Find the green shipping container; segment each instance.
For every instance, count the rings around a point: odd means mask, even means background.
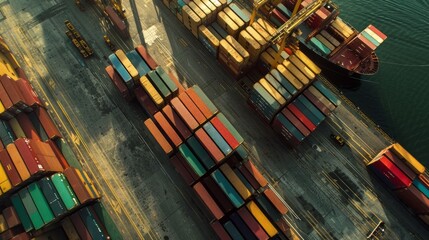
[[[172,93],[174,93],[178,91],[178,87],[174,82],[164,70],[161,66],[158,66],[155,70],[162,80]]]
[[[206,172],[205,168],[202,165],[186,144],[183,144],[178,147],[179,151],[189,165],[199,177],[203,176]]]
[[[58,192],[61,199],[64,203],[68,211],[79,205],[79,202],[66,178],[65,177],[62,173],[58,173],[53,175],[52,175],[51,179],[53,184],[55,188]]]
[[[207,106],[213,114],[216,114],[218,111],[217,107],[213,104],[213,103],[201,89],[199,86],[195,85],[192,88],[201,99]]]
[[[25,208],[27,213],[30,218],[35,230],[37,230],[44,226],[44,223],[39,212],[38,211],[36,206],[35,205],[27,188],[23,188],[23,189],[19,191],[19,195]]]
[[[106,228],[111,238],[111,239],[118,240],[123,240],[123,238],[116,225],[107,211],[102,204],[98,202],[99,203],[93,204],[93,208],[101,222],[103,223]]]
[[[211,175],[213,178],[221,188],[231,201],[236,208],[238,208],[244,204],[244,202],[240,195],[238,193],[231,184],[221,172],[217,169]]]
[[[65,158],[69,164],[71,166],[78,169],[81,169],[81,166],[73,151],[67,142],[62,138],[58,138],[54,140],[55,143],[62,153]]]
[[[48,177],[41,179],[38,183],[38,184],[49,205],[55,216],[57,217],[67,212],[66,208],[52,182]]]
[[[155,71],[150,71],[148,74],[149,77],[151,81],[156,88],[162,95],[164,99],[167,98],[171,97],[171,93],[169,89],[168,88],[157,74]]]
[[[34,229],[32,222],[27,212],[19,195],[17,194],[15,194],[11,196],[11,201],[14,208],[18,216],[20,221],[23,226],[25,231],[28,232]]]
[[[193,136],[191,136],[187,141],[187,143],[189,146],[201,161],[207,169],[211,169],[215,164],[213,160],[208,153],[197,139]]]
[[[50,208],[48,203],[42,192],[40,188],[37,184],[36,181],[28,186],[28,190],[41,216],[44,223],[47,224],[53,220],[55,218],[53,213]]]
[[[86,208],[83,208],[78,211],[81,218],[85,225],[93,240],[103,240],[108,239],[103,232],[101,228],[91,212],[88,207],[84,207]]]
[[[216,115],[219,119],[224,125],[231,133],[234,137],[240,144],[244,142],[244,138],[240,135],[236,129],[231,123],[223,114],[224,113],[220,113]]]

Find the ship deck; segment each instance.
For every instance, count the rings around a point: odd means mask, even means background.
[[[135,0],[123,1],[130,25],[132,40],[124,41],[107,25],[97,10],[84,1],[86,12],[81,12],[70,0],[47,0],[33,1],[15,0],[0,4],[0,9],[4,16],[0,29],[2,35],[23,65],[32,83],[48,106],[67,139],[74,145],[85,167],[89,172],[103,196],[102,200],[117,224],[125,239],[214,239],[214,234],[210,231],[208,214],[190,187],[186,186],[143,125],[143,121],[146,117],[138,104],[125,102],[111,83],[104,71],[110,51],[103,41],[103,36],[107,30],[113,42],[125,51],[142,42],[159,64],[169,70],[176,71],[183,85],[198,84],[245,138],[245,146],[251,153],[258,167],[289,205],[290,210],[286,217],[303,239],[364,239],[380,220],[386,223],[385,239],[422,239],[429,235],[429,230],[408,211],[381,182],[366,170],[365,163],[383,148],[390,144],[391,140],[380,132],[374,124],[345,99],[329,118],[298,147],[290,149],[272,129],[263,123],[246,103],[247,94],[238,83],[231,78],[208,52],[160,1]],[[63,21],[69,19],[95,50],[95,56],[87,60],[83,59],[64,33],[66,29]],[[332,133],[337,133],[347,140],[347,145],[340,148],[328,137]]]

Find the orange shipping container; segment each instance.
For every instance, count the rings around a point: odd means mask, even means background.
[[[144,123],[147,128],[166,154],[169,155],[173,152],[173,149],[171,145],[170,145],[165,137],[160,131],[155,124],[151,119],[147,119]]]

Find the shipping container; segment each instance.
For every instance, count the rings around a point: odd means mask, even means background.
[[[221,27],[226,31],[228,35],[234,36],[238,33],[239,29],[239,27],[224,11],[220,11],[217,16],[217,22],[219,25]]]
[[[7,152],[9,155],[22,181],[24,181],[30,178],[30,173],[26,165],[26,164],[20,154],[15,144],[9,144],[6,148]]]
[[[62,173],[64,174],[72,189],[81,204],[91,201],[96,199],[92,198],[89,192],[85,187],[85,186],[79,177],[75,169],[73,168],[68,168]]]
[[[210,110],[214,116],[218,111],[217,107],[214,104],[201,89],[199,86],[195,85],[187,91],[191,92],[193,92],[192,91],[196,93]]]
[[[150,68],[151,70],[155,70],[158,65],[155,61],[149,54],[145,48],[141,45],[138,45],[135,49],[140,55],[144,60]]]
[[[286,119],[290,121],[306,138],[310,133],[310,131],[295,115],[294,117],[293,113],[286,108],[284,108],[281,112]]]
[[[198,29],[198,33],[199,39],[201,42],[213,56],[217,57],[218,46],[219,48],[220,35],[218,39],[217,34],[216,32],[216,34],[210,30],[210,29],[203,25],[200,25]]]
[[[1,83],[0,86],[0,99],[5,110],[0,115],[5,119],[9,119],[15,115],[16,114],[20,112],[20,111],[17,107],[13,105],[12,101],[6,91],[6,90]]]
[[[51,172],[62,172],[63,168],[59,162],[55,154],[49,145],[49,144],[35,140],[29,140],[27,144],[28,145],[29,145],[33,152],[35,156],[39,159],[40,163],[44,166],[45,170]]]
[[[59,217],[67,212],[67,210],[52,182],[49,177],[45,177],[47,178],[43,178],[37,182],[44,196],[49,204],[49,206],[55,216],[55,217]]]
[[[173,148],[172,147],[167,140],[164,135],[163,135],[155,124],[151,119],[148,119],[143,122],[149,131],[158,143],[165,153],[165,154],[169,155],[173,152]]]
[[[417,176],[417,174],[411,169],[394,154],[388,150],[387,149],[385,153],[384,151],[384,155],[398,167],[405,175],[412,180],[414,180]]]
[[[192,132],[196,130],[197,129],[199,125],[197,121],[196,120],[185,106],[179,99],[179,98],[176,97],[172,99],[170,103],[172,107],[176,112],[182,119],[188,127]]]
[[[378,36],[383,40],[384,40],[388,37],[385,35],[379,30],[372,25],[369,25],[368,28],[369,29],[373,31]]]
[[[156,70],[156,74],[157,73],[173,95],[175,96],[176,95],[178,91],[178,87],[174,81],[171,78],[165,71],[161,66],[157,66],[155,72]]]
[[[209,121],[208,123],[204,124],[203,127],[206,132],[215,143],[225,156],[229,155],[233,150],[228,144],[225,140],[221,135],[214,127]]]
[[[206,119],[210,119],[215,113],[216,112],[212,112],[209,108],[204,102],[198,95],[194,90],[193,88],[190,88],[186,90],[186,93],[193,102],[203,114]]]
[[[73,214],[69,216],[71,217],[69,217],[79,236],[81,240],[92,240],[92,238],[87,228],[79,215],[78,211]]]
[[[282,216],[281,215],[275,208],[271,202],[263,195],[262,194],[255,197],[255,200],[260,209],[264,212],[265,216],[271,220],[271,222],[275,222],[279,220]]]
[[[144,110],[148,116],[153,116],[157,111],[158,113],[158,108],[155,104],[151,98],[143,88],[142,86],[139,86],[133,90],[134,92],[134,94],[137,100]]]
[[[289,100],[290,100],[292,96],[290,94],[282,85],[281,83],[270,74],[268,74],[270,73],[266,74],[264,78],[260,80],[260,83],[264,79],[269,82],[272,87],[285,99],[285,103]]]
[[[8,228],[7,223],[3,215],[0,214],[0,233],[1,233],[7,230]]]
[[[309,86],[308,91],[312,94],[327,107],[328,107],[329,110],[332,111],[337,107],[321,93],[318,89],[313,86]]]
[[[144,89],[158,108],[164,105],[164,100],[163,98],[146,76],[142,76],[140,79],[140,84]]]
[[[217,22],[213,22],[208,28],[215,36],[219,36],[218,39],[219,41],[225,38],[228,34]]]
[[[288,212],[288,209],[284,203],[274,191],[269,188],[267,188],[263,193],[268,200],[270,201],[280,214],[284,215],[285,214]]]
[[[15,134],[14,134],[13,130],[7,121],[0,120],[0,139],[4,146],[6,146],[14,141],[16,138]]]
[[[126,55],[129,60],[136,69],[138,72],[139,76],[143,76],[147,74],[147,73],[152,70],[150,68],[143,59],[137,52],[136,50],[132,50],[126,53]]]
[[[330,90],[319,81],[315,81],[313,84],[314,87],[316,88],[328,99],[336,106],[340,105],[341,103],[341,102],[337,96]]]
[[[322,55],[327,56],[331,53],[331,50],[327,47],[321,42],[316,38],[315,37],[311,37],[309,42],[311,46],[312,46],[318,50],[319,50]]]
[[[19,191],[19,196],[22,201],[22,202],[29,217],[35,230],[37,230],[43,227],[44,223],[42,218],[40,214],[37,209],[35,204],[31,197],[31,196],[27,188],[24,188]]]
[[[308,108],[311,112],[312,113],[321,121],[322,121],[326,118],[325,117],[309,100],[305,97],[306,96],[300,95],[297,98],[297,100],[303,104],[304,104],[304,106]]]
[[[286,140],[287,140],[295,145],[304,140],[304,135],[282,114],[279,113],[276,117],[276,122],[277,120],[280,124],[280,134],[284,135],[283,134],[283,131],[286,131],[286,133],[291,133],[289,134],[293,137],[292,139],[289,137],[285,136]],[[273,125],[276,129],[276,124],[273,123]]]
[[[246,187],[250,192],[252,195],[255,194],[256,191],[250,182],[242,173],[237,166],[242,163],[240,161],[241,159],[232,155],[229,160],[228,163],[233,169],[234,172],[240,180]],[[237,161],[237,164],[232,165],[233,160],[234,161]]]
[[[93,240],[101,240],[110,239],[110,237],[105,235],[99,222],[96,221],[94,214],[90,209],[89,207],[85,207],[81,209],[78,212],[83,222],[91,236]]]
[[[120,61],[117,56],[113,53],[111,54],[110,54],[108,58],[113,67],[119,75],[124,82],[125,84],[128,88],[132,88],[134,86],[133,81],[131,76]]]
[[[222,164],[224,165],[220,166],[220,169],[229,181],[234,187],[240,195],[244,201],[245,200],[248,199],[251,195],[251,193],[247,187],[244,184],[238,177],[231,168],[228,164]]]
[[[249,228],[256,237],[261,240],[265,240],[270,239],[264,230],[259,224],[248,210],[246,207],[241,207],[237,212]]]
[[[162,110],[163,113],[169,121],[173,126],[177,132],[181,135],[182,139],[185,140],[191,136],[191,132],[189,129],[175,111],[174,112],[170,105],[166,105]]]
[[[327,48],[328,48],[330,53],[331,52],[335,49],[335,46],[332,44],[324,37],[320,34],[316,34],[318,35],[315,35],[315,38]]]
[[[214,217],[218,220],[222,218],[224,215],[223,211],[220,208],[202,184],[200,181],[193,186],[193,188],[202,201],[210,211]]]
[[[423,175],[419,175],[418,177],[422,184],[423,184],[427,187],[425,188],[429,188],[429,178],[427,176]]]
[[[261,86],[277,101],[279,105],[283,106],[286,104],[286,100],[268,81],[264,78],[262,78],[258,81]]]
[[[271,237],[275,236],[278,232],[274,226],[272,224],[267,218],[265,215],[260,209],[255,202],[251,201],[246,204],[246,206],[247,208],[259,223],[264,229],[269,236]]]
[[[12,186],[13,187],[14,187],[21,183],[22,181],[17,170],[10,157],[7,151],[7,150],[4,149],[0,151],[0,160],[1,164],[4,169],[9,180]]]
[[[240,233],[237,228],[232,222],[228,220],[223,224],[224,228],[234,240],[243,240],[245,239]]]
[[[178,134],[173,128],[162,113],[163,112],[156,112],[158,113],[154,114],[154,118],[156,122],[158,125],[159,129],[163,131],[165,137],[166,135],[169,140],[170,140],[170,143],[176,147],[177,147],[183,143],[181,139]]]
[[[3,215],[7,225],[7,228],[13,228],[21,224],[21,222],[18,215],[15,210],[13,206],[11,206],[4,208],[2,211],[2,215]]]
[[[423,174],[425,171],[425,167],[416,159],[406,150],[398,143],[395,143],[391,149],[393,152],[394,153],[412,169],[413,169],[414,172],[418,174]]]
[[[212,228],[220,240],[231,240],[231,238],[222,225],[217,221],[215,221],[210,224]]]
[[[169,99],[173,96],[172,95],[169,89],[161,79],[156,72],[152,70],[147,75],[153,85],[162,96],[165,99]]]
[[[299,91],[303,88],[303,84],[287,69],[284,65],[280,64],[278,66],[277,64],[277,69],[282,75],[284,77],[292,84],[297,91]]]
[[[215,200],[222,209],[225,214],[231,211],[234,207],[231,201],[228,197],[214,180],[212,177],[208,176],[204,178],[203,178],[202,182],[203,182],[206,188],[211,194]]]
[[[12,118],[10,119],[9,120],[9,125],[11,128],[16,138],[21,138],[26,137],[24,132],[16,118]],[[0,140],[1,139],[3,139],[4,130],[1,130]],[[9,139],[11,138],[9,137],[8,137]]]
[[[63,169],[64,169],[70,166],[69,164],[62,153],[57,146],[52,140],[48,140],[47,142],[51,148],[58,161]]]
[[[112,239],[122,240],[123,238],[118,229],[116,224],[113,221],[109,213],[100,202],[96,203],[90,207],[96,214],[97,220],[101,222],[106,229],[108,234],[111,240]]]
[[[283,64],[286,68],[287,69],[304,85],[310,84],[309,83],[309,79],[296,67],[288,60],[284,60],[283,63]]]
[[[231,123],[224,115],[223,113],[220,113],[215,116],[220,120],[220,121],[228,130],[234,137],[238,142],[240,144],[244,142],[244,139],[239,133],[236,129]]]
[[[334,47],[338,47],[340,44],[340,42],[336,39],[329,33],[325,30],[323,30],[320,32],[322,36],[328,40]]]
[[[288,58],[291,62],[292,63],[309,79],[311,80],[315,78],[316,76],[308,66],[300,60],[297,56],[293,55]]]
[[[51,176],[51,178],[52,182],[67,210],[71,210],[72,209],[80,204],[78,199],[73,191],[64,174],[60,173],[57,173]]]
[[[281,107],[280,105],[271,94],[267,91],[265,89],[262,85],[257,82],[253,86],[252,93],[251,91],[250,99],[253,103],[261,105],[255,105],[257,108],[263,112],[264,119],[268,122],[270,122],[277,110]]]
[[[45,225],[52,221],[55,217],[49,205],[40,188],[37,184],[36,181],[28,186],[28,190],[34,203],[35,204],[40,215]]]
[[[294,237],[294,233],[289,225],[286,221],[284,217],[283,217],[276,221],[275,224],[280,231],[289,239],[293,239]]]
[[[231,220],[243,236],[246,239],[252,239],[256,240],[257,239],[255,234],[252,231],[246,224],[243,220],[238,213],[235,212],[231,214],[230,217]]]
[[[27,110],[27,112],[29,108],[30,107],[25,104],[25,100],[21,94],[21,93],[15,85],[13,80],[9,77],[6,75],[4,75],[0,77],[0,81],[8,95],[11,100],[13,105],[19,109],[20,111]]]
[[[380,42],[371,35],[368,31],[365,30],[361,32],[362,35],[374,45],[377,47],[380,45]]]
[[[237,3],[234,2],[229,5],[229,9],[230,7],[232,11],[233,11],[247,24],[250,20],[250,13],[243,7]]]
[[[305,116],[312,122],[315,127],[317,127],[321,122],[306,106],[299,101],[297,99],[287,106],[294,106],[301,111],[304,115]],[[291,108],[288,109],[291,110]]]
[[[381,178],[391,189],[398,189],[405,188],[410,186],[412,182],[408,177],[385,156],[381,156],[380,159],[375,160],[371,161],[368,165],[369,168],[375,172],[377,176]]]
[[[112,82],[125,100],[130,101],[131,99],[131,97],[128,89],[124,82],[121,78],[119,74],[116,72],[112,66],[113,65],[110,65],[106,67],[105,70]]]
[[[224,8],[223,11],[234,23],[236,23],[240,30],[241,29],[245,26],[245,25],[244,21],[233,11],[232,11],[228,6]]]
[[[225,156],[215,143],[209,136],[204,129],[200,128],[195,132],[195,136],[207,151],[210,155],[215,161],[217,163],[221,162],[224,158]]]
[[[92,199],[99,199],[101,196],[97,189],[96,188],[93,182],[89,177],[87,173],[83,170],[81,170],[74,168],[79,179],[83,184],[85,188],[89,194]]]
[[[244,204],[244,202],[237,191],[235,190],[231,184],[222,173],[220,170],[216,170],[210,174],[212,177],[221,188],[231,201],[236,209],[237,208],[238,208]]]
[[[43,142],[48,140],[48,137],[45,130],[44,129],[40,121],[36,115],[34,111],[32,112],[27,114],[27,115],[33,126],[40,138]]]
[[[21,114],[16,115],[16,119],[17,119],[19,123],[27,138],[41,141],[41,139],[35,128],[29,118],[25,113],[21,113]]]
[[[16,81],[19,90],[23,96],[26,103],[26,105],[31,106],[29,107],[43,106],[43,105],[39,98],[37,94],[32,87],[28,80],[21,78]],[[31,110],[32,109],[27,109],[27,111]]]
[[[315,106],[316,106],[318,110],[322,112],[325,116],[328,116],[331,112],[331,110],[322,102],[316,97],[307,89],[303,92],[303,93],[308,100]],[[334,107],[327,99],[322,99],[325,100],[327,104],[331,104]]]
[[[240,144],[234,136],[232,132],[227,128],[217,116],[215,116],[210,122],[213,126],[220,134],[225,140],[231,148],[233,152]]]
[[[53,121],[51,117],[49,115],[46,109],[41,107],[37,107],[35,111],[35,115],[36,115],[38,119],[46,133],[48,138],[51,139],[57,138],[61,138],[62,136],[58,129],[56,125]]]
[[[179,152],[189,165],[199,177],[203,176],[206,172],[206,171],[203,165],[189,148],[186,144],[183,144],[178,147]]]
[[[247,26],[245,30],[254,38],[259,45],[261,45],[261,50],[266,48],[267,42],[253,27],[254,26]]]
[[[419,214],[425,214],[429,213],[429,200],[423,193],[418,190],[415,186],[412,185],[407,188],[401,189],[395,191],[395,195],[402,201],[411,209],[412,209],[414,213]]]
[[[276,69],[272,69],[270,72],[269,76],[272,76],[267,78],[268,74],[266,76],[267,81],[269,78],[274,77],[281,85],[284,89],[286,89],[290,96],[289,98],[291,98],[291,96],[295,95],[297,91],[295,87]]]
[[[34,227],[29,215],[25,208],[24,204],[19,195],[20,194],[15,194],[11,196],[11,202],[14,208],[25,231],[28,232],[34,229]]]
[[[415,180],[414,178],[413,185],[429,199],[429,189],[425,184],[421,182],[419,178],[416,178]]]
[[[129,34],[128,29],[126,25],[120,18],[113,8],[111,6],[107,6],[105,9],[105,11],[107,15],[111,21],[113,25],[120,34],[122,38],[127,39],[129,38]]]
[[[262,175],[253,163],[250,160],[243,163],[243,167],[240,167],[240,170],[246,177],[251,183],[254,182],[252,185],[255,189],[258,189],[262,187],[265,187],[268,183],[264,176]],[[246,176],[245,172],[249,173],[250,176]],[[251,179],[254,179],[254,181],[251,181]]]
[[[125,68],[130,75],[133,80],[136,81],[139,79],[139,74],[136,68],[135,68],[122,49],[119,49],[115,51],[115,55],[117,56],[119,60]],[[134,86],[134,84],[132,84],[128,86]]]
[[[197,139],[193,136],[192,136],[187,140],[187,144],[192,150],[201,162],[205,167],[208,170],[215,166],[215,163],[208,153]]]
[[[15,143],[16,147],[31,175],[32,175],[46,171],[45,167],[39,159],[36,155],[32,150],[31,146],[29,144],[29,139],[22,138],[15,140]],[[15,146],[11,144],[7,147],[11,146],[10,149],[13,153]]]
[[[186,184],[191,185],[194,181],[195,180],[192,175],[182,163],[176,155],[172,157],[171,156],[170,160],[173,165],[175,169],[182,177],[185,180]]]
[[[197,121],[199,125],[203,124],[206,120],[205,116],[203,114],[198,108],[196,105],[190,98],[186,93],[183,93],[179,95],[179,99]]]

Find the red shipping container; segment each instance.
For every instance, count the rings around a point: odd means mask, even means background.
[[[286,206],[278,197],[271,189],[267,188],[263,193],[267,198],[279,212],[280,213],[283,215],[287,213],[288,211],[287,207]]]
[[[41,124],[47,135],[49,139],[61,138],[62,136],[58,129],[56,125],[51,118],[48,113],[46,109],[41,107],[37,107],[35,111],[36,115],[38,118]]]
[[[105,70],[112,82],[125,100],[130,101],[131,99],[131,97],[128,89],[125,84],[121,78],[111,65],[110,65],[106,67]]]
[[[306,127],[312,132],[313,131],[317,128],[316,127],[301,111],[292,103],[287,106],[287,107]]]
[[[138,87],[134,89],[134,93],[138,102],[145,110],[150,116],[153,116],[158,110],[157,106],[155,104],[146,92],[141,86],[138,86]]]
[[[273,129],[277,132],[280,133],[281,137],[282,135],[286,141],[290,144],[294,146],[298,145],[300,142],[284,125],[276,118],[275,118],[272,124]]]
[[[311,102],[326,116],[328,116],[331,112],[331,110],[326,106],[315,96],[314,96],[308,89],[303,92],[304,94],[309,100]]]
[[[388,150],[383,154],[391,161],[406,175],[412,180],[413,180],[416,178],[417,174],[412,170],[394,154]]]
[[[24,70],[20,67],[16,68],[15,70],[19,78],[25,79],[29,79],[28,78]]]
[[[156,122],[160,128],[165,134],[173,145],[177,147],[183,143],[181,139],[177,133],[170,124],[162,113],[163,112],[156,112],[158,113],[154,114],[154,118]]]
[[[15,105],[14,107],[12,100],[9,96],[2,84],[0,82],[0,99],[6,110],[10,112],[11,113],[8,115],[9,114],[5,114],[5,117],[9,118],[13,115],[10,115],[11,114],[16,114],[20,112],[21,112]]]
[[[69,217],[75,228],[79,236],[82,240],[92,240],[92,238],[85,225],[79,215],[80,214],[76,212]]]
[[[237,211],[240,216],[246,224],[251,230],[257,238],[261,240],[265,240],[269,239],[269,237],[264,230],[259,224],[257,221],[247,209],[246,207],[242,207]]]
[[[181,101],[201,126],[206,120],[205,116],[203,114],[195,104],[189,97],[186,93],[183,93],[178,96]]]
[[[6,75],[4,75],[0,77],[0,81],[3,86],[5,89],[8,95],[12,101],[13,105],[20,109],[20,110],[24,110],[28,108],[30,108],[25,104],[23,96],[21,96],[21,92],[15,87],[14,80],[13,80]]]
[[[37,157],[44,167],[46,171],[55,172],[61,172],[64,170],[58,160],[55,154],[49,145],[49,144],[40,141],[34,140],[29,140],[27,144],[28,145],[29,145],[35,155],[35,157]]]
[[[26,232],[22,232],[16,235],[12,238],[10,239],[13,240],[29,240],[33,238],[29,235],[30,234]]]
[[[409,188],[402,189],[395,191],[395,193],[401,201],[402,201],[417,214],[425,214],[429,213],[429,199],[413,185],[412,184]]]
[[[280,229],[281,232],[287,237],[289,238],[287,239],[292,239],[291,234],[290,227],[287,223],[283,218],[280,218],[279,220],[275,222],[276,225],[278,229]]]
[[[381,39],[385,40],[387,37],[386,35],[382,33],[382,32],[372,25],[369,25],[368,28],[378,35]]]
[[[222,209],[224,213],[227,213],[233,209],[234,207],[231,202],[227,196],[215,181],[209,176],[208,176],[202,180],[203,183],[206,188],[211,194]]]
[[[28,116],[24,113],[19,113],[21,114],[16,115],[16,119],[18,120],[19,124],[24,132],[27,138],[41,141],[41,140],[38,134],[30,120]]]
[[[200,181],[193,186],[193,188],[204,204],[205,204],[212,214],[217,220],[221,219],[224,215],[224,214],[212,197],[205,188]]]
[[[2,210],[2,213],[5,219],[8,226],[8,228],[12,228],[21,224],[20,220],[15,210],[12,206],[11,206]]]
[[[58,148],[56,144],[51,140],[48,140],[47,142],[53,151],[59,162],[63,168],[64,169],[68,168],[70,166],[62,153]]]
[[[259,184],[261,187],[265,187],[268,183],[264,176],[262,175],[253,163],[249,160],[249,161],[243,163],[243,164],[251,175],[252,175]],[[258,189],[260,188],[255,188]]]
[[[12,161],[7,151],[8,150],[1,150],[0,153],[0,161],[6,173],[8,178],[12,185],[14,187],[21,183],[22,181],[15,166]]]
[[[33,107],[39,106],[43,106],[43,105],[37,94],[32,87],[30,83],[25,79],[21,78],[16,81],[17,85],[18,83],[18,88],[21,92],[24,98],[27,105]]]
[[[180,98],[175,97],[170,102],[172,107],[182,119],[186,124],[191,131],[195,131],[198,128],[199,124],[187,109],[183,103],[178,99]]]
[[[158,143],[166,154],[169,155],[173,152],[173,149],[171,145],[170,145],[165,137],[156,126],[154,122],[150,119],[147,119],[144,123],[147,128]]]
[[[193,181],[194,183],[194,179],[192,176],[181,162],[178,158],[177,156],[173,156],[170,160],[173,165],[175,169],[182,177],[185,181],[187,185],[192,185]]]
[[[298,119],[286,108],[285,107],[282,111],[282,114],[298,129],[305,137],[309,135],[310,133],[310,132],[299,119]]]
[[[185,140],[190,137],[192,133],[191,132],[188,127],[187,127],[183,121],[171,107],[170,105],[166,105],[162,110],[163,113],[181,136],[183,140],[184,139]]]
[[[122,37],[122,38],[127,39],[130,37],[128,30],[128,28],[124,22],[123,22],[115,11],[111,6],[107,6],[105,9],[105,11],[107,15],[111,21]]]
[[[64,174],[77,197],[80,203],[83,204],[92,200],[96,200],[93,198],[91,198],[91,196],[80,179],[78,174],[74,168],[69,167],[62,173]]]
[[[214,142],[208,135],[203,128],[201,128],[195,132],[195,135],[196,137],[207,151],[210,155],[216,162],[216,163],[220,163],[224,158],[225,157],[224,155]]]
[[[232,149],[235,150],[239,145],[239,143],[232,134],[216,116],[210,121],[212,124],[225,140]]]
[[[369,167],[375,171],[379,177],[383,179],[392,189],[397,189],[409,187],[412,183],[412,181],[397,167],[386,157],[385,156],[381,156],[379,160],[370,163],[368,166]]]
[[[215,221],[210,224],[213,229],[220,240],[231,240],[230,236],[228,234],[222,225],[217,221]]]
[[[31,175],[33,175],[39,172],[44,172],[45,170],[44,166],[42,164],[39,160],[35,155],[35,154],[31,148],[28,143],[29,139],[20,138],[15,141],[15,144],[21,156]]]
[[[186,92],[191,99],[199,109],[204,115],[207,119],[210,119],[214,114],[207,106],[198,95],[194,90],[193,88],[190,88],[186,90]]]
[[[145,48],[141,45],[138,45],[136,48],[136,50],[144,60],[147,64],[152,70],[155,70],[158,65],[154,60],[148,53]],[[180,84],[179,85],[180,87]]]

